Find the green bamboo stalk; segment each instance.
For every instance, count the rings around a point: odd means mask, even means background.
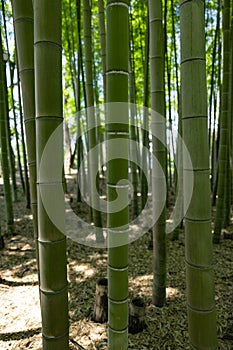
[[[230,157],[230,177],[231,188],[230,201],[232,206],[233,204],[233,155],[232,157],[233,151],[233,118],[230,118],[230,127],[229,125],[230,139],[229,145],[230,149],[229,151]],[[230,107],[230,116],[232,115],[233,111],[232,103],[233,99],[233,45],[231,47],[231,62],[230,81]],[[233,42],[233,7],[232,7],[231,26],[231,38],[233,44]]]
[[[74,57],[75,59],[74,51],[74,47],[72,39],[72,36],[70,39],[70,31],[73,35],[73,28],[71,27],[72,23],[72,18],[71,20],[69,19],[70,15],[70,9],[67,8],[66,3],[64,3],[63,8],[64,16],[65,28],[65,32],[64,39],[67,43],[67,51],[66,53],[71,81],[72,86],[74,95],[76,109],[77,107],[77,103],[76,98],[77,96],[75,83],[76,71],[76,67]]]
[[[81,40],[81,7],[80,0],[76,0],[76,11],[77,23],[77,27],[78,35],[77,33],[78,49],[78,67],[77,84],[76,82],[77,88],[77,141],[77,193],[77,202],[81,202],[81,195],[80,188],[79,179],[81,179],[80,174],[80,168],[82,157],[82,149],[81,126],[81,112],[80,114],[81,108],[81,80],[80,82],[81,77],[83,77],[82,49]],[[84,99],[85,101],[85,91],[83,91]],[[84,175],[83,180],[85,177]],[[84,84],[83,87],[84,89]]]
[[[147,15],[145,42],[145,49],[144,72],[144,87],[143,92],[144,90],[143,101],[143,110],[142,133],[142,141],[143,145],[148,151],[148,152],[146,152],[142,151],[142,169],[147,169],[149,164],[150,160],[148,159],[149,149],[149,139],[148,124],[149,126],[148,119],[148,114],[149,92],[149,23],[148,12]],[[145,206],[147,199],[148,185],[146,181],[147,175],[142,172],[141,173],[141,208],[142,210]]]
[[[214,235],[213,239],[214,243],[219,243],[224,220],[224,203],[226,196],[226,178],[228,158],[228,145],[229,137],[228,132],[229,125],[228,121],[229,105],[229,91],[230,55],[230,0],[224,0],[223,13],[223,74],[222,93],[222,97],[220,127],[220,139],[219,162],[219,168],[217,197],[216,216],[215,222]]]
[[[209,148],[211,145],[211,129],[212,131],[215,136],[215,120],[216,116],[213,112],[213,105],[215,93],[215,87],[217,78],[216,73],[217,46],[218,32],[219,34],[220,26],[220,1],[218,0],[218,9],[216,23],[216,27],[213,42],[213,46],[212,55],[211,60],[212,58],[211,71],[210,87],[209,100]],[[214,168],[211,168],[212,173],[211,182],[211,186],[213,189],[213,178]],[[214,116],[214,120],[212,120],[212,115]],[[214,148],[212,143],[212,145],[212,152]],[[212,126],[213,123],[213,128]]]
[[[20,176],[22,188],[24,193],[25,193],[25,184],[23,174],[22,166],[21,161],[21,157],[19,143],[19,135],[17,127],[16,109],[15,107],[14,88],[14,76],[15,62],[13,62],[9,61],[10,75],[11,84],[10,88],[11,92],[12,108],[13,112],[14,128],[15,139],[16,143],[16,149],[17,153],[18,165]]]
[[[192,167],[188,163],[186,157],[183,158],[184,178],[184,199],[185,205],[190,189],[190,179],[193,175],[194,186],[191,200],[185,218],[185,246],[187,295],[189,338],[191,349],[217,349],[216,320],[214,293],[213,261],[212,252],[211,218],[209,164],[207,100],[206,81],[205,38],[204,4],[202,0],[180,0],[181,31],[181,82],[182,92],[181,96],[183,125],[183,138],[192,160]]]
[[[18,198],[17,189],[16,172],[15,165],[15,158],[11,143],[11,132],[9,116],[9,107],[8,94],[7,77],[7,73],[5,77],[6,81],[6,101],[7,115],[8,117],[6,121],[6,127],[7,141],[9,152],[9,157],[10,173],[12,184],[12,190],[13,198],[14,202],[17,202]],[[3,22],[5,37],[6,52],[5,50],[4,54],[6,54],[6,58],[4,58],[5,68],[6,70],[8,65],[9,67],[10,79],[11,81],[11,66],[9,49],[8,40],[8,36],[6,23],[5,8],[5,4],[3,0],[1,0],[2,10]],[[12,86],[12,84],[9,85]]]
[[[37,220],[37,204],[36,181],[36,153],[35,134],[36,136],[35,127],[35,98],[34,75],[34,63],[33,40],[33,15],[32,0],[12,0],[12,4],[14,25],[18,58],[18,66],[22,92],[25,128],[28,157],[28,163],[31,199],[31,206],[33,218],[34,230],[34,238],[37,246],[38,229]]]
[[[164,7],[164,44],[165,66],[165,81],[166,79],[165,85],[167,86],[167,90],[166,92],[168,100],[168,116],[169,124],[171,132],[170,136],[171,140],[173,155],[174,153],[174,142],[173,138],[174,138],[172,131],[172,111],[171,90],[171,79],[172,81],[171,74],[171,52],[168,51],[168,38],[167,21],[168,13],[167,2],[165,2]],[[167,199],[167,205],[169,201],[169,194],[172,188],[173,182],[172,165],[171,152],[168,152],[167,167],[167,178],[168,186],[167,190],[168,194]]]
[[[184,203],[183,196],[183,162],[182,139],[182,111],[180,93],[179,65],[177,57],[177,36],[175,16],[175,9],[174,2],[175,1],[171,0],[171,5],[172,27],[172,36],[174,56],[175,76],[176,95],[178,114],[178,135],[179,135],[176,146],[176,159],[178,171],[178,178],[179,179],[174,179],[174,182],[177,182],[176,191],[176,205],[178,217],[183,218],[183,201]],[[175,228],[172,234],[172,240],[178,239],[180,230],[183,226],[183,220],[181,220],[180,225]],[[175,178],[175,173],[173,177]]]
[[[22,141],[23,161],[24,167],[25,187],[25,193],[26,197],[27,207],[29,210],[31,207],[30,187],[28,172],[27,156],[25,140],[24,124],[23,119],[22,100],[21,96],[20,79],[19,69],[19,65],[17,57],[17,47],[16,50],[17,70],[17,83],[18,95],[19,111],[20,119],[21,137]]]
[[[10,58],[9,44],[8,39],[8,34],[6,22],[5,9],[5,1],[1,0],[2,8],[3,19],[5,35],[6,51],[8,58],[9,73],[10,83],[10,87],[12,106],[14,125],[14,131],[16,144],[16,148],[18,161],[18,165],[20,176],[22,186],[24,193],[25,191],[25,187],[22,169],[20,153],[19,144],[19,137],[17,127],[16,114],[14,96],[14,76],[15,62],[12,62]],[[16,174],[14,154],[13,151],[10,156],[11,172],[12,181],[13,185],[13,191],[14,201],[17,201],[17,189]],[[9,121],[8,123],[9,135],[9,145],[10,151],[12,148],[11,143],[11,139],[10,134],[11,134]],[[7,105],[9,107],[8,102]]]
[[[134,141],[130,143],[130,159],[137,158],[135,159],[139,160],[139,151],[137,146],[139,143],[138,134],[136,124],[137,126],[137,98],[135,76],[135,49],[133,33],[133,29],[132,22],[133,22],[131,10],[130,11],[130,28],[129,26],[130,33],[130,37],[129,50],[130,54],[129,61],[129,91],[130,113],[130,140]],[[135,162],[131,161],[130,163],[132,190],[132,218],[134,219],[139,215],[138,198],[137,194],[138,192],[138,178],[139,174],[136,170],[140,170]]]
[[[183,161],[182,138],[183,133],[182,130],[182,111],[180,99],[179,73],[178,61],[177,56],[177,48],[176,29],[174,4],[174,0],[171,0],[171,5],[172,27],[172,35],[174,55],[175,75],[175,81],[177,101],[178,115],[178,134],[179,136],[177,140],[176,147],[176,162],[178,173],[178,178],[175,178],[176,172],[174,175],[174,181],[176,184],[176,206],[178,218],[183,218],[183,210],[184,212],[183,205]],[[173,229],[171,240],[178,240],[180,230],[183,226],[183,220]]]
[[[12,146],[11,140],[11,136],[10,115],[9,102],[7,77],[7,73],[5,75],[5,87],[6,93],[5,91],[6,101],[6,106],[7,112],[6,117],[7,115],[6,124],[6,129],[7,145],[9,152],[9,168],[10,172],[9,174],[11,178],[12,186],[12,193],[13,201],[17,203],[18,198],[17,187],[16,175],[15,160],[15,155]],[[5,72],[7,72],[7,62],[8,58],[7,60],[4,60]],[[7,55],[9,57],[8,52]]]
[[[81,17],[81,0],[76,0],[76,11],[77,19],[78,41],[78,56],[80,59],[80,67],[82,80],[83,90],[83,94],[84,104],[85,108],[87,108],[87,104],[86,87],[85,81],[84,66],[83,59],[82,40],[82,35]]]
[[[154,137],[152,138],[153,146],[153,154],[157,159],[164,173],[163,176],[166,176],[166,151],[165,146],[166,142],[165,131],[165,102],[164,79],[164,31],[162,23],[162,5],[161,0],[149,0],[149,7],[150,39],[150,56],[151,78],[151,97],[152,119],[152,131],[154,135],[158,133],[157,128],[161,129],[160,140]],[[158,212],[157,208],[161,206],[162,210],[153,227],[153,292],[152,301],[154,305],[163,306],[166,299],[166,245],[165,222],[165,203],[163,203],[163,198],[160,198],[161,186],[161,180],[158,172],[156,163],[153,159],[152,170],[153,211],[153,216]],[[159,114],[159,118],[157,121],[157,114]]]
[[[74,14],[73,16],[74,5],[76,8],[76,4],[73,1],[69,0],[67,5],[64,3],[63,9],[65,26],[65,35],[63,39],[64,42],[67,42],[67,50],[66,54],[69,68],[70,72],[72,86],[74,95],[74,99],[76,110],[76,116],[79,116],[81,96],[80,95],[80,79],[79,54],[78,57],[78,65],[77,63],[75,51],[76,42],[75,38],[77,34],[74,27]],[[78,144],[78,135],[75,145],[74,150],[71,154],[70,159],[70,168],[73,168],[75,160],[79,145]],[[77,124],[77,130],[79,127]]]
[[[176,222],[176,215],[174,218],[175,222],[175,226],[173,231],[172,234],[171,240],[178,240],[179,236],[180,230],[183,226],[184,208],[184,204],[183,183],[183,148],[182,139],[183,135],[182,120],[182,110],[181,106],[179,106],[178,117],[178,136],[176,144],[176,157],[177,173],[178,177],[176,181],[176,201],[175,205],[177,214],[177,218],[178,220]],[[180,101],[180,96],[179,99]]]
[[[101,51],[101,58],[103,77],[104,97],[104,103],[106,103],[106,39],[105,20],[105,13],[104,4],[103,0],[98,0],[98,10],[99,26],[100,34],[99,32],[100,37]]]
[[[225,179],[226,189],[225,187],[224,206],[224,212],[223,223],[223,227],[227,227],[230,225],[231,219],[231,174],[230,155],[229,151],[230,149],[230,128],[228,128],[228,140],[227,161]],[[230,120],[229,118],[229,124],[228,124],[230,127]]]
[[[12,7],[14,26],[16,46],[17,48],[18,68],[21,85],[22,93],[24,116],[24,122],[26,138],[26,142],[28,157],[29,182],[30,188],[30,203],[33,219],[33,231],[36,251],[39,285],[40,283],[38,241],[38,225],[37,202],[37,194],[36,183],[37,179],[36,172],[36,146],[35,107],[35,93],[34,70],[34,55],[33,42],[34,38],[33,23],[33,15],[32,0],[12,0]]]
[[[173,47],[174,53],[175,67],[175,71],[176,89],[177,98],[178,112],[180,108],[180,96],[179,77],[179,71],[177,55],[176,29],[175,21],[175,17],[174,13],[175,11],[174,0],[171,0],[171,6],[172,24],[172,33]]]
[[[12,199],[11,193],[11,189],[9,177],[9,161],[8,163],[9,155],[9,151],[7,143],[7,135],[6,128],[7,112],[8,112],[6,100],[6,77],[5,64],[3,60],[3,55],[2,40],[1,31],[0,33],[0,112],[1,110],[0,117],[0,132],[1,154],[1,159],[2,169],[4,184],[4,190],[5,208],[6,214],[7,230],[10,234],[14,233],[14,217]]]
[[[38,205],[38,234],[40,278],[43,350],[69,350],[68,294],[66,258],[66,238],[57,222],[64,221],[64,204],[62,168],[63,161],[62,94],[62,58],[61,35],[61,1],[53,0],[49,1],[43,0],[34,0],[34,38],[35,74],[36,128],[37,132],[36,143],[37,157]],[[52,143],[50,152],[45,153],[47,161],[41,169],[42,156],[51,135],[57,135]],[[52,220],[49,215],[48,211],[56,202],[56,217]],[[49,205],[44,199],[45,194],[53,200]]]
[[[81,108],[81,86],[80,79],[81,63],[80,56],[78,56],[78,71],[77,88],[77,92],[78,96],[77,101],[77,174],[79,178],[80,180],[81,178],[79,173],[82,157],[82,147],[81,128],[81,112],[80,114]],[[77,202],[81,202],[81,196],[80,185],[78,181],[77,182]]]
[[[101,213],[99,209],[99,202],[98,191],[96,190],[96,186],[98,189],[98,178],[96,181],[96,175],[98,172],[98,154],[94,153],[94,148],[97,144],[97,134],[96,123],[95,118],[96,120],[94,105],[93,75],[92,64],[93,60],[92,45],[91,22],[91,9],[89,1],[84,0],[83,5],[84,33],[84,41],[85,63],[86,82],[87,102],[87,113],[88,135],[89,166],[90,190],[91,204],[92,210],[95,229],[96,239],[101,243],[103,240],[102,226],[102,222]]]
[[[70,25],[71,33],[71,40],[72,60],[72,65],[74,77],[74,92],[76,111],[77,111],[79,95],[78,97],[78,80],[79,78],[77,74],[78,65],[76,60],[75,49],[76,45],[75,38],[77,36],[77,32],[75,32],[75,28],[73,19],[76,15],[76,13],[75,11],[75,15],[73,15],[74,9],[76,10],[76,4],[73,0],[69,0],[69,14],[71,21]],[[77,37],[76,40],[77,42]]]
[[[232,51],[233,29],[231,26],[233,21],[232,8],[232,2],[229,2],[229,13],[230,11],[229,22],[229,33],[229,74],[228,79],[229,83],[228,94],[228,116],[227,114],[228,122],[228,127],[227,150],[227,156],[226,177],[225,181],[226,185],[225,191],[224,210],[224,217],[223,226],[226,227],[230,225],[231,219],[231,192],[232,194],[231,188],[232,184],[231,180],[232,174],[232,150],[231,146],[232,142],[232,90],[231,92],[232,86]]]
[[[136,119],[136,101],[135,86],[134,71],[133,73],[131,62],[129,62],[130,73],[129,74],[129,89],[130,111],[130,138],[133,142],[130,143],[130,154],[131,154],[130,158],[133,159],[133,156],[138,154],[138,150],[136,146],[137,142],[136,131],[136,125],[135,127]],[[138,195],[137,197],[138,189],[138,182],[137,165],[133,162],[131,160],[130,164],[131,174],[131,181],[133,190],[132,197],[132,218],[135,219],[138,215],[139,211],[138,204]]]
[[[116,2],[112,0],[107,0],[106,12],[107,24],[107,64],[106,68],[107,76],[107,120],[106,131],[108,144],[107,151],[107,160],[112,158],[114,153],[114,149],[118,149],[119,158],[115,158],[108,162],[107,171],[107,186],[108,208],[107,222],[108,228],[108,309],[108,350],[126,350],[128,347],[128,243],[128,223],[129,219],[128,206],[128,184],[123,183],[119,186],[118,182],[124,179],[128,179],[128,139],[129,135],[128,118],[128,86],[129,38],[129,0]],[[117,198],[118,190],[122,196],[121,209],[111,213],[111,202]],[[120,239],[122,236],[122,246],[114,246],[114,241]],[[115,102],[120,102],[119,108]]]
[[[103,86],[104,104],[104,118],[106,121],[105,109],[106,111],[106,28],[105,9],[105,5],[103,0],[98,0],[98,12],[99,34],[100,40],[101,54],[101,58]],[[99,120],[98,119],[99,131],[98,133],[99,143],[103,143],[105,135],[101,132],[100,114],[98,114]],[[103,164],[104,162],[103,147],[101,147],[99,157],[101,166],[102,174],[103,176]],[[96,83],[98,82],[97,73],[96,71],[95,73],[96,77],[95,79]]]
[[[5,9],[5,4],[3,0],[1,1],[2,5],[2,9],[4,26],[5,35],[6,51],[8,58],[9,73],[10,83],[10,87],[12,107],[14,124],[14,130],[16,145],[17,157],[18,161],[18,165],[20,176],[22,186],[24,193],[25,191],[25,187],[22,169],[20,153],[19,144],[19,137],[17,127],[16,113],[15,109],[14,92],[14,76],[15,62],[12,62],[10,58],[9,49],[8,34],[6,22]],[[14,201],[17,201],[17,190],[15,162],[14,157],[14,153],[12,153],[10,159],[13,187],[13,191]],[[9,145],[10,149],[12,149],[11,144],[10,130],[10,126],[8,122],[9,134]]]
[[[101,112],[99,106],[100,108],[100,99],[99,94],[97,70],[97,69],[94,63],[94,91],[95,103],[97,107],[96,110],[96,121],[98,126],[97,129],[97,133],[96,137],[99,145],[103,145],[104,138],[103,125],[101,125]],[[99,159],[99,163],[101,166],[101,171],[100,175],[104,176],[103,175],[103,166],[102,166],[104,163],[103,146],[99,147],[98,157]],[[106,105],[104,105],[104,111],[105,113],[105,109]],[[106,68],[105,70],[105,77],[106,75]],[[104,120],[106,119],[104,114]],[[99,192],[99,187],[98,190]]]
[[[213,161],[214,167],[213,165],[214,173],[213,185],[212,196],[212,206],[216,205],[218,185],[219,171],[218,169],[219,165],[219,158],[220,130],[220,118],[221,114],[222,96],[222,41],[222,32],[220,29],[217,34],[219,35],[217,35],[218,51],[217,49],[218,56],[217,63],[218,61],[217,76],[217,86],[214,107],[214,115],[218,116],[216,118],[215,116],[216,132],[217,136],[216,137],[213,133],[212,143],[215,147],[215,149],[213,155]],[[217,105],[217,100],[219,100],[219,108]],[[219,120],[217,123],[217,119]]]

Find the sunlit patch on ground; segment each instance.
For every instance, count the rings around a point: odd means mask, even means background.
[[[76,277],[76,281],[78,282],[82,282],[96,274],[96,269],[95,269],[89,264],[84,264],[78,265],[72,262],[71,262],[69,266],[71,269],[72,267],[72,272],[77,274]]]
[[[97,324],[88,320],[81,320],[72,324],[70,330],[72,335],[72,339],[73,339],[86,349],[90,350],[93,349],[97,349],[97,346],[102,349],[102,345],[106,347],[107,342],[106,325]]]
[[[24,285],[18,286],[14,285],[13,281],[3,280],[0,286],[1,314],[0,321],[0,349],[21,349],[25,348],[32,349],[30,346],[33,345],[33,349],[38,349],[40,348],[41,338],[40,334],[41,330],[41,317],[40,313],[38,285]],[[38,347],[35,345],[38,344]]]
[[[16,332],[24,331],[31,328],[36,328],[41,326],[41,320],[38,293],[38,286],[22,286],[16,287],[15,285],[12,289],[9,285],[5,285],[3,280],[3,284],[0,285],[1,313],[0,324],[1,333],[5,333]]]
[[[180,291],[178,289],[170,287],[167,287],[166,290],[166,298],[177,297],[175,296],[180,296]]]

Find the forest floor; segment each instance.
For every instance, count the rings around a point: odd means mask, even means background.
[[[35,250],[32,221],[30,210],[26,208],[25,202],[22,197],[14,206],[15,218],[15,235],[11,236],[5,235],[5,247],[0,253],[0,350],[29,349],[37,350],[41,349],[41,323]],[[181,231],[180,238],[176,241],[167,240],[167,299],[166,304],[162,309],[151,305],[152,277],[152,251],[147,249],[148,243],[148,234],[129,245],[129,280],[130,298],[141,295],[146,305],[146,327],[143,332],[133,335],[129,333],[129,349],[140,350],[146,349],[153,350],[159,350],[168,349],[172,350],[189,349],[187,327],[187,317],[185,295],[185,270],[184,247],[184,235]],[[107,342],[106,325],[93,322],[92,318],[95,301],[95,293],[96,283],[99,278],[106,277],[107,253],[98,249],[92,248],[79,244],[68,239],[68,269],[69,291],[70,343],[70,350],[83,349],[106,349]],[[219,349],[225,350],[233,348],[233,240],[222,239],[220,245],[214,245],[214,258],[216,301],[216,305],[218,317],[218,329]],[[5,231],[4,214],[4,201],[2,185],[0,189],[1,221],[2,231]]]

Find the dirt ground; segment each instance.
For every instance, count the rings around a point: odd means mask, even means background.
[[[14,204],[16,232],[14,236],[5,236],[5,247],[0,253],[0,298],[1,302],[0,313],[0,350],[29,349],[37,350],[41,349],[41,323],[35,251],[33,236],[32,218],[29,209],[26,209],[25,201],[22,197],[18,202]],[[163,308],[154,307],[151,303],[152,277],[152,251],[147,249],[148,239],[146,235],[130,245],[129,262],[129,278],[130,298],[137,296],[142,296],[146,304],[146,327],[143,332],[133,335],[129,334],[129,349],[140,350],[146,349],[153,350],[169,349],[173,350],[189,349],[188,340],[185,289],[184,236],[182,232],[179,240],[171,242],[168,238],[167,258],[167,302]],[[84,246],[68,240],[69,315],[70,319],[70,349],[107,349],[106,324],[97,324],[92,321],[93,310],[95,299],[95,289],[96,281],[101,277],[106,277],[107,254],[97,249]],[[221,244],[214,246],[214,258],[216,289],[216,305],[218,316],[218,328],[219,350],[233,349],[233,261],[232,256],[233,240],[226,240],[222,239]],[[4,215],[4,199],[1,188],[0,204],[1,208],[1,225],[3,234],[5,230]]]

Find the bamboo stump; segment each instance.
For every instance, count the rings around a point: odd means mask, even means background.
[[[93,320],[96,322],[103,323],[107,321],[108,317],[108,299],[107,295],[108,283],[107,278],[102,278],[97,281],[96,286],[96,290],[95,305],[94,309]]]
[[[3,249],[5,246],[4,240],[3,236],[0,236],[0,249]]]
[[[142,298],[138,297],[135,298],[131,300],[129,307],[129,333],[134,334],[141,332],[145,327],[145,304]]]
[[[233,240],[233,233],[226,230],[222,230],[223,236],[224,239],[227,240]]]
[[[148,250],[153,250],[153,233],[152,229],[149,229],[148,231],[149,235],[148,246]]]

